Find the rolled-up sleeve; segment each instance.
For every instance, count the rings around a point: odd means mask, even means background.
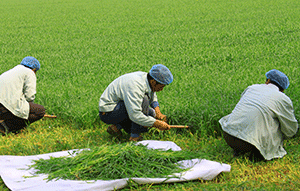
[[[153,96],[153,100],[151,100],[152,102],[150,104],[151,107],[154,108],[158,107],[159,105],[156,93],[154,91]]]

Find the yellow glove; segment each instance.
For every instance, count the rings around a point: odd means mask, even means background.
[[[169,130],[170,128],[170,127],[166,122],[158,120],[156,120],[153,125],[155,127],[159,129],[160,130]]]
[[[160,111],[159,107],[155,107],[157,108],[154,108],[156,114],[155,118],[165,122],[167,123],[167,116],[162,114]]]

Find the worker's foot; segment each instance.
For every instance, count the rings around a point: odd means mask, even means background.
[[[5,133],[6,135],[6,131],[4,127],[0,124],[0,133],[4,135]]]
[[[144,138],[140,135],[137,137],[131,137],[130,136],[129,141],[142,141],[143,139]]]
[[[257,162],[265,161],[264,157],[259,153],[255,152],[251,152],[249,156],[249,160],[252,162],[256,163]]]
[[[242,153],[235,150],[233,152],[233,157],[238,157],[242,155]]]
[[[246,152],[238,150],[233,150],[233,157],[239,157],[246,154]]]
[[[3,120],[1,121],[0,122],[0,133],[2,133],[4,135],[8,133],[9,132],[9,128],[7,126],[4,122]]]
[[[108,127],[107,130],[108,133],[114,136],[117,136],[119,139],[122,135],[122,132],[118,129],[117,129],[116,125],[112,125]]]

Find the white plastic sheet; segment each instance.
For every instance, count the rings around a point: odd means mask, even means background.
[[[33,164],[32,160],[36,160],[41,158],[46,159],[53,157],[68,156],[71,151],[64,151],[45,154],[28,156],[9,156],[11,155],[0,156],[0,175],[7,187],[13,191],[20,191],[18,190],[27,191],[82,191],[86,190],[90,191],[111,190],[120,189],[126,187],[128,179],[127,178],[107,181],[102,180],[88,181],[66,180],[57,180],[47,181],[47,175],[39,175],[32,177],[35,170],[33,169],[28,170],[29,165]],[[230,172],[230,165],[207,160],[194,159],[192,160],[185,160],[180,162],[187,168],[192,168],[181,175],[181,178],[171,178],[166,180],[165,178],[132,178],[135,182],[140,184],[151,183],[164,183],[188,181],[198,179],[211,180],[217,176],[220,172]],[[147,147],[154,149],[159,149],[166,150],[171,149],[174,151],[182,150],[174,142],[166,141],[156,141],[148,140],[139,142],[137,144],[147,145]]]

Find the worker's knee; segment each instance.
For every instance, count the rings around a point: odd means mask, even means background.
[[[43,118],[45,114],[45,110],[44,106],[40,106],[37,110],[39,111],[35,114],[40,118]]]
[[[40,119],[44,117],[45,113],[45,108],[44,106],[32,103],[29,103],[30,107],[29,121],[32,122]]]
[[[246,153],[251,151],[257,148],[253,145],[243,140],[229,134],[224,131],[223,132],[223,136],[227,144],[233,149],[238,152],[241,152]]]

